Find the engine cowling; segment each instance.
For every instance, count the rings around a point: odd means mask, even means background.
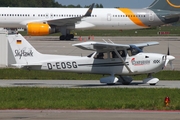
[[[35,36],[40,36],[47,35],[53,33],[57,32],[56,31],[55,28],[54,28],[50,26],[46,23],[28,23],[27,25],[27,29],[28,35]]]

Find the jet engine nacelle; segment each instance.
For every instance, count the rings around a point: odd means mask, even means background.
[[[46,23],[28,23],[27,25],[27,29],[28,35],[35,36],[40,36],[47,35],[53,33],[57,32],[56,31],[55,27],[52,27],[50,26]]]

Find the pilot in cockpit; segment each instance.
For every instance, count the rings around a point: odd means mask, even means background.
[[[134,45],[130,45],[131,49],[130,47],[131,53],[133,55],[135,55],[141,52],[142,52],[142,50]]]
[[[97,55],[97,59],[103,59],[104,58],[104,54],[102,52]]]

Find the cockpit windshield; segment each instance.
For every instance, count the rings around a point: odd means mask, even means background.
[[[130,45],[130,49],[128,49],[128,52],[129,56],[132,56],[144,51],[141,50],[141,49],[134,45]]]

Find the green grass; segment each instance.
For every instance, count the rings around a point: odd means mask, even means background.
[[[0,109],[78,109],[134,109],[157,110],[180,110],[180,103],[179,99],[180,97],[180,93],[179,89],[159,89],[155,88],[149,89],[140,88],[142,89],[114,88],[92,88],[94,89],[88,88],[34,88],[19,87],[15,88],[0,88]],[[52,79],[62,80],[60,79],[67,80],[87,80],[92,79],[96,80],[101,78],[103,75],[85,74],[67,73],[59,72],[37,71],[30,71],[19,69],[5,68],[7,69],[0,69],[0,79],[43,79],[48,80],[46,79],[54,80]],[[179,71],[163,71],[155,75],[161,80],[166,79],[172,80],[176,79],[180,79]],[[169,107],[165,107],[164,103],[164,99],[167,95],[171,98],[171,102]],[[135,79],[143,79],[147,76],[139,76]]]
[[[165,27],[161,27],[145,29],[135,30],[122,30],[124,31],[118,30],[72,30],[71,33],[75,33],[76,36],[87,36],[91,35],[98,36],[170,36],[168,35],[173,36],[179,36],[180,34],[180,27],[178,26],[167,26]],[[157,33],[161,31],[167,31],[171,33],[167,35],[158,35]],[[53,34],[48,35],[50,36],[58,36],[61,34],[59,33],[55,33]],[[19,32],[23,35],[27,35],[27,32]]]
[[[75,88],[69,89],[71,88],[0,88],[0,109],[77,109],[75,110],[82,109],[136,109],[141,110],[139,109],[150,110],[180,110],[180,103],[179,99],[180,97],[180,93],[179,89],[134,89],[122,88],[124,89],[116,88],[111,88],[101,89],[97,88],[91,89],[86,88],[86,89]],[[171,100],[170,106],[165,108],[164,101],[164,97],[169,96]]]
[[[103,75],[91,74],[86,74],[70,73],[62,72],[44,71],[37,71],[31,70],[31,71],[20,69],[7,68],[3,69],[0,69],[0,79],[27,79],[44,80],[98,80],[103,77],[104,77]],[[164,71],[157,73],[152,76],[159,78],[161,80],[180,80],[180,71]],[[141,75],[137,76],[133,76],[134,80],[141,80],[147,77],[147,75]]]

